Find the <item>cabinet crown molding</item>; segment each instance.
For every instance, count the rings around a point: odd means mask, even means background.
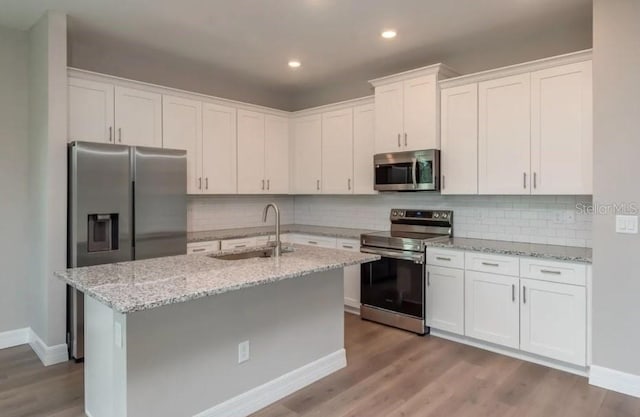
[[[347,100],[343,101],[300,110],[290,113],[293,118],[304,117],[327,112],[350,108],[363,105],[374,104],[374,95],[359,98]]]
[[[451,78],[446,79],[439,81],[440,88],[449,88],[515,75],[536,71],[562,65],[580,62],[587,61],[592,59],[592,49],[579,51],[565,54],[512,65]]]
[[[373,79],[368,82],[375,87],[376,87],[400,81],[403,81],[426,75],[437,75],[441,78],[448,78],[460,75],[459,73],[446,65],[442,63],[435,64],[410,70],[399,73]]]

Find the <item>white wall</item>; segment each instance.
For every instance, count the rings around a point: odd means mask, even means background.
[[[636,0],[594,0],[594,58],[594,202],[605,204],[615,203],[640,204],[640,165],[637,160],[640,153],[640,114],[639,110],[640,90],[640,2]],[[640,235],[615,234],[615,213],[594,215],[593,312],[593,361],[595,365],[637,375],[635,382],[635,393],[640,393],[638,382],[640,378],[640,328]]]
[[[26,32],[0,28],[0,98],[0,141],[2,148],[0,155],[0,195],[2,199],[0,206],[0,264],[2,268],[0,274],[0,332],[27,327],[29,322],[28,311],[26,302],[28,289],[28,265],[31,260],[28,233],[29,218],[27,210],[28,204],[28,81],[27,73],[28,61],[28,37]]]
[[[559,196],[443,196],[436,194],[417,192],[419,193],[390,193],[372,196],[295,196],[295,222],[299,224],[321,225],[382,230],[389,230],[389,216],[391,208],[442,209],[454,209],[454,236],[524,242],[587,247],[591,246],[591,215],[576,212],[576,204],[590,204],[591,197]]]

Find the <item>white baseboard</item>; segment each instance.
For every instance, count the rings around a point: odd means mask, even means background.
[[[344,305],[344,311],[348,313],[356,315],[360,315],[360,303],[354,303],[347,301],[350,300],[345,298]]]
[[[46,345],[42,339],[31,329],[29,329],[30,333],[30,338],[29,343],[31,347],[43,364],[44,366],[48,366],[68,361],[69,359],[67,346],[66,344],[62,344],[51,346]]]
[[[253,389],[230,399],[198,414],[193,417],[245,417],[318,380],[333,373],[346,366],[346,352],[343,348],[335,352],[302,367],[288,373]]]
[[[29,327],[8,331],[2,332],[0,334],[0,349],[3,349],[17,346],[29,343],[30,339],[30,333],[31,329]]]
[[[590,369],[589,380],[589,384],[628,395],[640,398],[640,376],[623,372],[608,368],[592,365]]]

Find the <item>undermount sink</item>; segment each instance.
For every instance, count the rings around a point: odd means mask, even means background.
[[[208,255],[209,257],[222,260],[242,260],[256,258],[269,258],[274,256],[275,248],[262,249],[246,252],[236,253],[216,255],[217,254]],[[281,254],[293,252],[295,250],[292,248],[281,247]]]

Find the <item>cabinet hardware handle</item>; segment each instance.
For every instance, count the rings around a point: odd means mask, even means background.
[[[498,263],[482,262],[482,265],[496,267],[500,266],[499,265]]]
[[[526,286],[523,286],[523,304],[526,304],[527,300],[526,302]]]
[[[527,174],[525,173],[527,172],[523,173],[523,188],[525,189],[527,188],[526,184],[526,180]]]
[[[515,284],[512,284],[512,301],[515,302]]]
[[[315,241],[308,241],[309,244],[316,245],[319,243]]]
[[[202,252],[206,250],[205,248],[199,248],[195,249],[192,249],[192,252]]]
[[[113,128],[111,125],[109,128],[109,142],[112,142],[113,140]]]
[[[404,134],[404,142],[405,148],[408,144],[408,138],[407,140],[408,136],[406,132]]]
[[[398,139],[398,147],[401,147],[401,135],[399,132],[397,137]]]
[[[206,177],[205,180],[205,189],[208,190],[208,177]]]
[[[430,271],[427,271],[427,286],[430,286]]]
[[[119,139],[119,143],[122,143],[122,128],[118,128]]]
[[[540,272],[546,274],[548,274],[561,275],[561,271],[557,271],[551,270],[541,269]]]
[[[537,188],[537,174],[535,171],[533,174],[533,187],[534,189]]]
[[[198,187],[201,191],[202,187],[202,177],[199,177],[199,183]]]
[[[266,180],[262,179],[261,184],[261,189],[264,190],[265,190],[265,181]]]
[[[320,188],[320,181],[318,178],[317,183],[317,189],[319,192]]]
[[[436,256],[437,261],[438,260],[447,261],[451,261],[451,258],[447,257],[444,257]]]
[[[270,179],[267,179],[267,190],[270,190]]]
[[[348,190],[351,190],[351,180],[349,177],[348,182]]]
[[[344,245],[343,243],[342,247],[346,249],[353,249],[353,246],[351,245]]]
[[[443,174],[442,179],[442,189],[445,189],[445,177]]]
[[[244,244],[240,245],[235,245],[234,248],[244,248],[247,246]]]

